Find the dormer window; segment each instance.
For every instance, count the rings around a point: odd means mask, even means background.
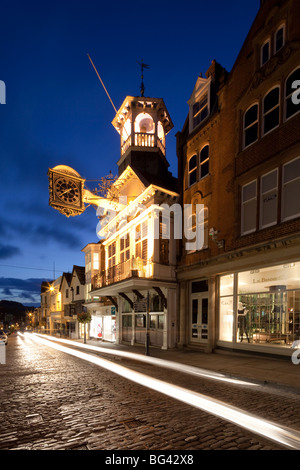
[[[189,106],[189,131],[192,132],[195,128],[201,124],[206,120],[210,113],[210,94],[212,79],[211,75],[209,78],[204,78],[200,76],[197,81],[192,94],[188,102]]]
[[[202,97],[200,101],[195,103],[193,106],[193,128],[194,128],[204,120],[208,115],[208,96],[206,95]]]

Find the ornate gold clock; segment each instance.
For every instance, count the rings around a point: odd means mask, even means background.
[[[75,181],[67,177],[61,177],[56,180],[54,190],[56,195],[62,202],[74,204],[78,203],[80,196],[80,182]]]
[[[60,212],[67,217],[81,214],[85,209],[83,199],[84,183],[85,181],[76,171],[69,167],[64,165],[60,165],[48,170],[49,184],[49,205]]]

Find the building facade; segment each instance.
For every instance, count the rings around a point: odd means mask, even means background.
[[[148,344],[167,349],[176,345],[177,298],[176,265],[176,255],[177,245],[173,235],[174,216],[169,214],[169,207],[178,202],[177,181],[168,170],[169,165],[166,159],[165,137],[173,126],[168,112],[162,99],[127,96],[112,123],[120,135],[121,156],[118,162],[119,174],[110,191],[112,208],[103,212],[103,223],[99,225],[98,232],[104,251],[104,268],[96,280],[90,295],[108,299],[115,311],[116,325],[115,336],[116,342],[126,342],[130,344]],[[117,202],[114,210],[113,203]]]
[[[179,345],[193,345],[209,351],[219,348],[289,355],[293,342],[298,339],[300,320],[300,143],[299,135],[300,109],[296,92],[300,77],[300,32],[299,27],[300,13],[299,2],[292,0],[267,0],[261,2],[261,6],[231,72],[227,73],[215,60],[204,77],[199,77],[189,102],[189,113],[182,132],[177,134],[178,161],[182,203],[202,204],[206,212],[205,241],[201,250],[188,251],[182,246],[180,262],[177,273],[180,289],[180,314]]]

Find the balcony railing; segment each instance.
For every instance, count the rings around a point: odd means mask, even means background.
[[[154,134],[142,133],[135,133],[135,146],[150,147],[154,147],[155,145],[155,138]]]
[[[123,155],[130,146],[133,145],[137,147],[152,147],[152,148],[156,146],[160,149],[163,154],[165,154],[165,146],[163,141],[159,137],[155,138],[155,134],[141,133],[135,132],[133,136],[129,135],[126,141],[122,143],[121,150],[121,154]],[[134,145],[133,143],[134,140]]]
[[[133,277],[145,277],[145,271],[146,261],[139,259],[129,259],[129,260],[114,266],[101,273],[93,277],[92,283],[93,289],[101,288],[120,281]]]

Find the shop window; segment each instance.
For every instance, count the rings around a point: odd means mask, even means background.
[[[269,92],[265,97],[263,103],[263,134],[266,134],[275,128],[278,127],[279,123],[280,109],[279,103],[280,97],[280,88],[276,87]]]
[[[190,186],[194,184],[196,182],[197,178],[197,155],[193,155],[190,159],[188,165],[188,185]]]
[[[290,162],[283,165],[283,172],[282,179],[283,177],[282,188],[282,221],[289,220],[300,216],[300,201],[299,197],[300,191],[300,156],[298,158]]]
[[[219,339],[222,341],[232,341],[233,337],[233,301],[234,281],[234,277],[233,273],[228,275],[222,276],[220,278],[220,298],[219,313],[220,311],[219,320]]]
[[[242,235],[254,232],[256,230],[257,208],[257,184],[256,180],[250,183],[243,186],[242,189],[242,196],[241,194],[242,202],[241,227],[241,231]]]
[[[285,42],[285,27],[283,24],[282,27],[281,25],[277,31],[276,31],[274,39],[274,52],[276,53],[284,46]]]
[[[132,326],[132,315],[122,315],[122,327],[125,328],[131,328]]]
[[[300,315],[300,292],[298,283],[294,279],[299,279],[300,271],[300,263],[295,263],[291,262],[283,265],[268,267],[240,273],[238,275],[238,285],[237,314],[238,318],[236,336],[238,342],[245,340],[250,343],[283,347],[289,347],[299,337]],[[243,318],[243,322],[239,321]]]
[[[158,315],[158,329],[163,329],[164,327],[164,315]]]
[[[259,110],[258,104],[255,104],[252,106],[245,112],[244,117],[244,147],[246,147],[257,141],[258,137],[258,108]]]
[[[145,328],[146,326],[146,315],[141,314],[137,314],[136,316],[135,314],[135,326],[138,328]]]
[[[200,163],[199,161],[200,165],[199,167],[200,169],[200,180],[209,174],[209,145],[206,145],[200,152],[200,159],[199,157]]]
[[[261,65],[263,65],[269,61],[271,52],[270,43],[270,39],[269,39],[262,45],[261,50]]]
[[[202,122],[208,115],[208,95],[206,95],[203,97],[193,105],[193,128],[194,128]]]
[[[278,171],[277,169],[261,177],[261,183],[260,206],[260,228],[263,228],[271,226],[277,223],[278,203]]]
[[[298,88],[297,83],[300,79],[300,67],[299,67],[287,78],[285,88],[285,103],[286,107],[285,114],[286,119],[290,118],[300,111],[300,103],[298,104],[294,98],[294,94],[297,88]]]
[[[157,327],[157,315],[150,315],[150,328],[152,329],[156,329]]]

